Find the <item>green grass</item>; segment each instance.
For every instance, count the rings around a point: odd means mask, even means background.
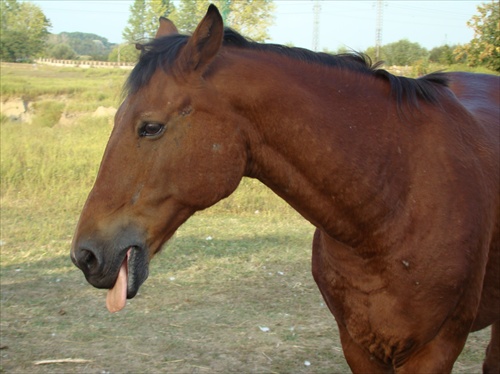
[[[80,119],[78,123],[70,127],[54,128],[45,124],[45,118],[41,124],[21,125],[17,123],[8,123],[2,124],[1,149],[1,162],[0,171],[2,179],[2,195],[12,192],[19,194],[35,195],[46,198],[54,195],[58,196],[80,194],[91,186],[111,128],[106,118],[99,118],[85,117]]]
[[[197,214],[181,227],[161,253],[152,261],[149,278],[138,294],[121,313],[110,315],[105,308],[105,291],[92,288],[69,259],[69,248],[80,210],[93,183],[111,128],[110,118],[95,118],[91,114],[101,102],[96,98],[98,82],[103,84],[100,94],[107,98],[115,96],[124,77],[115,72],[77,69],[12,68],[5,80],[2,66],[2,100],[5,84],[13,95],[28,94],[38,103],[62,101],[56,83],[52,88],[44,85],[60,79],[65,80],[65,89],[64,110],[69,115],[79,113],[69,125],[46,124],[35,114],[32,123],[11,123],[7,117],[1,121],[0,175],[1,179],[0,248],[1,312],[0,373],[102,373],[171,372],[348,373],[334,320],[325,306],[310,274],[310,262],[313,227],[256,180],[245,179],[232,196],[206,211]],[[486,330],[472,335],[453,373],[479,373],[488,337]],[[81,358],[91,361],[83,364],[34,365],[35,360]],[[27,91],[18,90],[23,80],[33,86]],[[260,331],[263,326],[271,328],[269,332]]]
[[[2,64],[2,78],[1,85],[2,101],[16,97],[21,97],[29,102],[36,101],[40,98],[46,97],[57,98],[63,97],[70,100],[69,110],[73,112],[87,111],[98,106],[117,106],[120,98],[122,84],[130,71],[119,69],[90,69],[68,68],[59,68],[40,65],[22,65]]]
[[[45,127],[52,127],[56,125],[59,121],[65,107],[64,103],[58,101],[50,100],[45,101],[39,101],[34,104],[34,108],[37,113],[35,120],[38,126]]]

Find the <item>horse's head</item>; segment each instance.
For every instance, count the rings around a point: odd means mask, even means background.
[[[212,5],[191,37],[180,38],[174,25],[166,19],[161,19],[156,39],[143,48],[141,59],[129,78],[127,96],[116,114],[114,127],[105,152],[95,184],[82,211],[72,245],[71,258],[94,287],[113,289],[108,295],[108,307],[112,312],[125,306],[125,298],[132,298],[147,277],[149,261],[181,224],[196,211],[209,207],[233,192],[243,176],[247,161],[245,140],[239,129],[238,117],[233,115],[223,100],[218,100],[217,90],[210,82],[209,76],[214,73],[209,67],[218,53],[222,43],[223,25],[219,12]],[[169,43],[179,44],[174,57],[163,56],[169,48]]]

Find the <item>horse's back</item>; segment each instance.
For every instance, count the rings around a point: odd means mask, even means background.
[[[490,182],[492,194],[495,200],[500,204],[499,188],[500,180],[500,76],[459,72],[448,73],[450,88],[458,100],[473,118],[473,120],[463,122],[462,133],[468,140],[472,144],[476,154],[481,163],[484,178]]]
[[[464,107],[479,121],[484,125],[486,129],[495,140],[497,147],[499,147],[500,131],[500,76],[459,72],[454,72],[446,74],[450,80],[449,84],[450,88]]]
[[[478,330],[500,319],[499,313],[500,309],[500,192],[499,188],[500,170],[500,77],[491,75],[482,74],[462,73],[448,73],[450,80],[449,86],[459,101],[472,115],[476,119],[477,127],[472,133],[479,137],[482,132],[486,141],[481,142],[479,149],[483,155],[483,162],[485,179],[491,182],[493,200],[491,205],[494,210],[494,219],[490,241],[490,249],[484,279],[480,306],[472,330]],[[484,157],[487,153],[490,157]]]

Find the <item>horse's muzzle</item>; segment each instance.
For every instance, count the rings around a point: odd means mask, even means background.
[[[141,284],[145,281],[148,276],[148,252],[141,235],[138,234],[137,230],[125,229],[118,234],[113,236],[114,239],[109,241],[98,239],[103,235],[95,234],[89,239],[74,240],[71,256],[73,263],[82,270],[88,282],[95,287],[109,289],[113,288],[117,279],[120,268],[125,260],[127,263],[127,280],[127,298],[133,298],[136,294]]]

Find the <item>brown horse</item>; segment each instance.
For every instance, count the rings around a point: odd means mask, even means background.
[[[182,223],[198,210],[205,209],[234,192],[243,176],[258,178],[316,226],[312,258],[314,278],[338,324],[345,356],[352,370],[358,373],[413,373],[450,372],[471,331],[494,325],[483,371],[491,373],[500,371],[500,310],[499,77],[460,73],[431,75],[417,79],[398,77],[369,64],[366,58],[357,54],[334,56],[283,46],[252,43],[233,31],[224,29],[218,10],[212,5],[191,37],[179,35],[173,23],[162,18],[156,39],[141,47],[142,54],[126,85],[126,97],[116,116],[115,124],[94,186],[83,209],[73,242],[71,257],[93,286],[110,289],[106,303],[112,312],[123,308],[126,298],[132,298],[147,277],[149,261]]]

